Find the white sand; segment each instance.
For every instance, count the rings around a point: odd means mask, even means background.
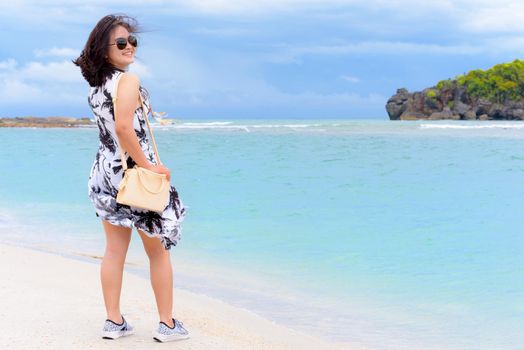
[[[329,343],[297,332],[269,321],[249,311],[235,307],[215,299],[176,288],[174,292],[175,317],[184,322],[184,326],[190,331],[192,339],[160,344],[153,340],[151,333],[158,323],[155,301],[149,280],[124,272],[124,277],[121,304],[123,314],[137,332],[133,335],[115,340],[105,340],[101,338],[101,328],[106,317],[99,276],[99,265],[54,254],[0,244],[0,349],[143,349],[154,347],[201,350],[222,349],[297,349],[362,349],[361,347]]]

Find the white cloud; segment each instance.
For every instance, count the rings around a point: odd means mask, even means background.
[[[280,50],[274,52],[268,53],[261,56],[264,62],[278,64],[302,64],[300,57],[301,56],[296,53],[289,50]]]
[[[267,98],[271,98],[271,102],[276,101],[276,103],[271,105],[292,106],[325,107],[356,106],[360,107],[365,106],[371,106],[384,103],[385,97],[379,94],[372,94],[364,95],[356,93],[345,92],[335,93],[326,93],[326,94],[314,92],[291,93],[287,93],[273,89],[272,93],[265,96],[260,96],[263,98],[258,99],[259,104]]]
[[[471,12],[464,9],[464,20],[461,24],[464,29],[471,32],[480,33],[506,33],[513,34],[516,32],[524,33],[524,4],[520,1],[497,1],[497,2],[474,7]]]
[[[38,57],[54,56],[63,57],[76,58],[79,54],[81,50],[74,49],[70,48],[60,48],[52,47],[54,48],[42,50],[44,49],[41,49],[35,50],[35,56]]]
[[[79,67],[77,67],[69,60],[53,61],[45,63],[38,61],[30,61],[21,66],[14,58],[10,58],[4,61],[0,61],[0,101],[10,104],[31,101],[32,103],[41,102],[53,104],[64,102],[79,103],[85,102],[86,88],[86,83],[81,74]],[[142,77],[148,78],[152,76],[150,69],[143,63],[136,61],[130,66],[130,70]],[[46,50],[38,50],[41,55],[36,54],[36,56],[60,56],[67,53],[71,53],[73,49],[59,49],[54,48]]]
[[[508,53],[516,55],[520,55],[524,54],[524,33],[519,35],[509,36],[496,36],[486,39],[486,44],[493,52],[498,53]],[[514,58],[520,58],[519,56]]]
[[[16,67],[17,63],[15,59],[11,58],[5,61],[0,61],[0,70],[5,70],[10,71],[14,69]],[[1,71],[0,74],[2,73]]]
[[[356,77],[348,75],[342,75],[340,78],[344,80],[352,83],[356,83],[360,82],[360,79]]]
[[[347,92],[321,93],[313,91],[287,92],[270,84],[258,70],[256,63],[252,62],[247,58],[215,56],[212,61],[186,52],[181,48],[173,47],[169,49],[152,49],[144,59],[151,68],[155,79],[154,88],[159,92],[158,96],[153,93],[152,98],[157,101],[157,105],[221,107],[243,107],[248,108],[269,107],[287,107],[296,108],[296,106],[326,107],[355,106],[370,106],[384,103],[385,97],[378,94],[365,95]]]
[[[364,41],[362,42],[350,43],[331,45],[312,45],[308,46],[292,45],[279,45],[276,51],[265,56],[264,61],[274,63],[300,63],[303,56],[310,55],[338,55],[361,54],[399,55],[412,54],[443,55],[473,55],[489,51],[489,47],[482,45],[444,45],[420,43],[409,42],[385,41]]]
[[[383,103],[384,97],[376,95],[362,95],[345,92],[326,94],[315,92],[289,93],[269,84],[262,66],[267,62],[301,64],[302,57],[310,55],[327,56],[362,54],[383,55],[462,55],[468,59],[476,55],[494,52],[523,52],[524,42],[524,4],[514,0],[430,0],[426,1],[414,0],[203,0],[146,1],[136,0],[53,0],[45,1],[0,1],[0,19],[8,22],[6,32],[20,27],[21,23],[32,23],[34,28],[43,28],[44,35],[55,38],[45,25],[63,30],[74,29],[76,37],[70,42],[53,41],[51,45],[65,46],[35,50],[36,60],[22,64],[13,59],[0,60],[0,102],[16,98],[18,90],[38,102],[64,95],[70,90],[69,100],[79,99],[85,105],[85,84],[77,68],[69,61],[80,52],[66,46],[85,42],[88,32],[100,17],[118,7],[132,15],[138,14],[146,18],[156,18],[155,13],[179,15],[192,14],[187,23],[195,26],[194,33],[213,38],[231,38],[263,34],[253,40],[244,42],[259,51],[251,55],[243,50],[243,43],[218,49],[213,44],[196,54],[190,51],[203,42],[192,43],[179,32],[175,33],[169,23],[165,23],[168,38],[163,42],[171,44],[177,35],[180,41],[173,51],[164,56],[165,51],[147,47],[143,54],[151,59],[134,63],[129,69],[142,77],[150,80],[166,100],[173,98],[179,103],[198,105],[228,105],[261,106],[270,101],[271,105],[321,105]],[[314,31],[318,25],[319,35],[310,37],[297,31],[305,24]],[[241,20],[206,22],[206,16],[229,20],[229,16],[236,16]],[[342,75],[338,77],[350,83],[358,83],[360,78],[350,75]],[[290,43],[270,48],[266,53],[261,52],[277,40]],[[268,24],[277,23],[277,27],[265,29]],[[347,19],[359,19],[359,26]],[[455,41],[444,41],[450,34]],[[257,16],[271,21],[258,21]],[[289,18],[289,23],[280,23]]]
[[[432,0],[423,1],[417,0],[238,0],[151,0],[147,1],[137,0],[92,0],[88,2],[81,0],[23,0],[19,1],[0,1],[0,19],[26,21],[48,27],[83,23],[92,25],[100,18],[101,14],[108,13],[125,6],[125,12],[132,14],[153,14],[157,13],[178,15],[195,14],[204,16],[221,17],[237,16],[246,17],[291,15],[295,17],[299,14],[307,14],[308,18],[326,22],[335,20],[350,26],[356,21],[374,33],[383,33],[386,29],[390,32],[401,27],[414,31],[420,26],[427,28],[434,26],[440,29],[459,30],[471,33],[511,33],[524,31],[524,3],[519,0]],[[216,36],[240,36],[246,34],[242,28],[214,28],[202,27],[195,29],[197,33]]]
[[[249,36],[253,34],[254,31],[243,28],[226,27],[224,28],[216,28],[200,27],[193,30],[194,33],[202,35],[217,37],[236,37]]]
[[[11,58],[7,60],[0,62],[0,102],[7,104],[16,104],[21,103],[32,104],[36,103],[45,104],[80,103],[85,100],[85,85],[78,69],[69,61],[43,63],[35,61],[31,61],[21,67],[16,60]],[[83,91],[83,95],[80,95],[79,91]]]
[[[79,71],[79,68],[74,65],[71,61],[63,60],[65,61],[44,63],[32,61],[27,64],[16,72],[17,77],[25,81],[37,81],[49,83],[79,83],[83,81],[83,79]]]
[[[363,41],[365,42],[351,43],[340,45],[324,45],[297,47],[290,49],[296,54],[325,54],[329,55],[334,54],[369,53],[407,54],[419,53],[436,54],[464,54],[468,55],[480,53],[481,48],[468,45],[444,45],[408,42],[386,41]]]
[[[300,11],[304,9],[321,8],[358,3],[358,1],[344,0],[267,0],[263,1],[245,0],[179,0],[173,2],[175,10],[181,8],[188,11],[212,15],[254,15],[281,12],[292,12]]]
[[[387,98],[380,94],[374,93],[365,95],[363,94],[347,92],[329,93],[321,93],[309,91],[303,92],[293,93],[282,91],[272,86],[261,80],[253,83],[248,87],[237,86],[233,87],[227,91],[211,91],[189,92],[181,90],[174,91],[168,96],[169,102],[165,100],[167,96],[152,96],[158,101],[157,105],[169,105],[179,107],[206,107],[247,108],[252,109],[272,107],[273,108],[284,108],[325,107],[327,111],[333,108],[356,108],[383,105]]]
[[[136,74],[137,75],[141,78],[148,78],[152,77],[152,75],[151,71],[148,66],[147,66],[141,62],[135,59],[134,63],[129,66],[129,71]]]
[[[130,12],[137,8],[149,11],[159,11],[180,14],[189,13],[216,16],[245,16],[274,15],[280,13],[297,13],[307,11],[314,12],[332,9],[369,9],[373,11],[380,9],[397,11],[401,8],[403,13],[419,14],[426,13],[432,13],[436,10],[445,10],[455,7],[454,3],[461,3],[466,1],[436,0],[427,0],[422,3],[418,0],[285,0],[148,0],[90,0],[86,6],[86,1],[82,0],[23,0],[19,1],[0,2],[0,10],[13,12],[34,16],[38,12],[42,12],[43,18],[49,15],[65,20],[69,16],[73,16],[78,19],[85,19],[85,13],[81,13],[77,10],[80,6],[91,14],[101,12],[99,10],[125,6]]]
[[[426,0],[422,2],[418,0],[262,0],[106,0],[91,0],[87,2],[83,0],[21,0],[17,1],[0,1],[0,12],[9,16],[26,17],[36,18],[39,14],[43,20],[57,19],[66,21],[91,20],[91,16],[99,14],[108,9],[125,6],[130,12],[137,11],[161,11],[169,13],[184,13],[189,12],[215,16],[225,15],[247,15],[287,13],[294,13],[308,11],[315,14],[323,11],[336,10],[342,13],[349,11],[365,11],[376,14],[383,13],[393,17],[408,18],[425,17],[429,19],[434,19],[436,14],[456,20],[459,24],[465,22],[466,26],[474,30],[506,30],[513,27],[523,28],[524,24],[523,3],[519,0],[499,0],[495,2],[491,0]],[[86,19],[86,10],[89,15]]]
[[[8,78],[4,79],[0,77],[0,101],[5,104],[20,103],[29,103],[36,100],[36,101],[40,100],[42,95],[43,91],[37,87],[27,84],[22,81],[16,79]]]

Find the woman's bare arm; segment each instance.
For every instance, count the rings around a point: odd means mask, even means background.
[[[140,167],[150,169],[154,165],[149,162],[140,146],[133,124],[134,115],[139,99],[139,79],[134,75],[126,73],[120,79],[118,87],[117,99],[114,106],[115,120],[115,130],[121,146]]]
[[[118,87],[117,99],[114,106],[115,120],[115,130],[121,146],[139,166],[156,172],[166,174],[169,181],[170,176],[169,169],[162,165],[154,165],[148,160],[140,146],[133,124],[135,110],[140,102],[139,97],[139,80],[137,76],[125,72],[120,79]]]

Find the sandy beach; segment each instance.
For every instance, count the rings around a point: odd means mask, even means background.
[[[0,348],[24,349],[145,349],[153,345],[181,349],[359,349],[363,347],[334,344],[297,332],[269,321],[247,310],[235,307],[210,297],[175,288],[175,317],[183,321],[191,333],[191,339],[178,342],[160,344],[153,340],[151,333],[158,323],[153,292],[147,279],[125,272],[121,302],[123,315],[136,328],[136,334],[115,340],[103,340],[100,335],[105,315],[99,276],[99,262],[92,263],[36,250],[0,244],[0,273],[2,280],[0,287]]]

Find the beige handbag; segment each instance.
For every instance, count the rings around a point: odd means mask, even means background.
[[[116,201],[121,204],[152,211],[162,213],[168,204],[170,191],[170,184],[165,174],[159,174],[144,168],[136,165],[132,168],[127,168],[127,165],[122,148],[119,147],[124,176],[119,185]],[[142,105],[143,115],[148,127],[152,142],[157,162],[157,164],[161,164],[153,134],[148,120],[148,116],[143,99],[139,92],[140,100]],[[120,74],[115,82],[113,104],[115,104],[117,97],[117,87],[122,74]]]

